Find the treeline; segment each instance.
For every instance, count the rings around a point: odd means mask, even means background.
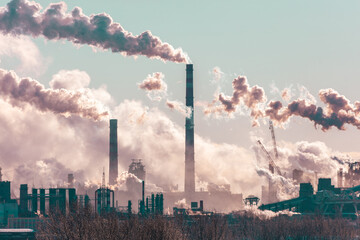
[[[174,240],[178,239],[185,240],[200,239],[209,240],[216,239],[267,240],[282,239],[286,240],[299,239],[305,240],[312,239],[340,239],[359,239],[360,233],[358,226],[358,221],[341,218],[330,219],[319,216],[298,216],[294,217],[284,216],[280,216],[269,219],[265,219],[251,214],[240,214],[201,216],[202,215],[188,217],[180,216],[175,217],[165,216],[152,216],[144,217],[133,215],[129,217],[112,214],[105,216],[99,216],[88,211],[83,211],[65,216],[55,215],[45,220],[38,230],[36,235],[37,239],[51,240],[55,239],[88,240],[104,239],[108,240],[117,239],[157,239]]]

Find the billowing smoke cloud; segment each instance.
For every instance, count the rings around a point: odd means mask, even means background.
[[[164,97],[166,97],[167,93],[167,85],[164,81],[164,74],[160,72],[156,72],[150,75],[150,73],[144,81],[140,83],[138,85],[139,88],[144,90],[148,92],[147,93],[148,97],[152,100],[159,101]]]
[[[39,160],[31,162],[25,164],[21,164],[15,168],[14,173],[14,179],[16,179],[16,183],[29,183],[36,184],[40,187],[57,186],[62,187],[67,186],[67,173],[73,173],[76,177],[76,181],[80,182],[84,182],[84,174],[83,170],[79,170],[75,172],[65,166],[52,157],[48,159]],[[28,180],[32,179],[32,181]]]
[[[257,125],[257,119],[263,116],[263,111],[259,108],[260,104],[264,103],[267,99],[264,92],[263,88],[256,85],[252,87],[249,86],[246,76],[239,76],[233,80],[232,84],[233,88],[233,95],[230,97],[220,93],[213,103],[208,105],[208,106],[204,111],[205,114],[208,114],[220,112],[225,112],[231,114],[235,112],[240,105],[244,105],[251,111],[250,115],[252,116],[254,120],[253,125]],[[222,105],[215,105],[218,101]]]
[[[84,44],[100,48],[105,50],[109,49],[113,52],[118,52],[127,56],[135,56],[142,55],[151,58],[160,59],[164,61],[171,61],[181,63],[188,62],[188,57],[180,48],[175,49],[170,45],[161,41],[158,37],[152,35],[150,31],[146,31],[136,36],[125,30],[119,23],[113,22],[113,20],[109,15],[105,13],[88,16],[84,15],[81,8],[76,7],[69,13],[67,13],[67,5],[63,2],[51,4],[43,11],[41,5],[35,2],[26,0],[13,0],[6,5],[8,6],[0,8],[0,30],[5,34],[10,33],[16,35],[23,34],[35,37],[42,36],[50,40],[56,40],[65,39],[76,44]]]
[[[272,101],[268,104],[268,108],[266,110],[266,116],[268,116],[275,122],[281,124],[289,120],[290,117],[295,116],[299,116],[313,121],[315,126],[319,125],[323,131],[327,130],[333,126],[341,130],[345,129],[344,125],[347,124],[353,125],[359,129],[360,125],[359,112],[356,107],[351,104],[350,104],[349,100],[332,89],[324,89],[319,91],[319,99],[326,105],[325,110],[321,107],[316,106],[315,104],[303,99],[298,99],[291,102],[284,108],[280,101]]]
[[[102,168],[108,166],[108,121],[95,122],[91,120],[74,116],[66,118],[61,115],[55,115],[50,112],[39,113],[32,105],[24,109],[14,108],[7,102],[0,100],[0,164],[3,169],[4,179],[14,180],[13,187],[16,189],[20,183],[33,183],[37,186],[47,187],[51,184],[58,185],[65,181],[67,173],[71,172],[75,174],[75,178],[90,183],[96,188],[101,181]],[[127,171],[132,158],[142,158],[147,172],[147,186],[165,187],[166,184],[179,186],[179,190],[183,190],[184,167],[184,127],[176,124],[157,108],[150,108],[143,106],[140,102],[125,100],[114,109],[113,117],[118,118],[119,142],[119,172]],[[196,166],[196,176],[197,182],[203,182],[221,184],[231,184],[232,192],[241,192],[246,196],[253,193],[259,197],[261,186],[266,184],[267,178],[258,175],[257,163],[253,154],[250,150],[231,144],[217,144],[196,134],[195,146],[196,150]],[[335,178],[340,163],[330,158],[336,154],[323,143],[314,143],[302,142],[294,144],[280,142],[278,148],[280,157],[277,163],[288,179],[293,168],[297,168],[307,172],[319,171],[319,176],[329,176]],[[291,192],[284,190],[281,196],[285,199],[292,197]],[[261,168],[266,169],[266,159]],[[236,164],[237,158],[240,162]]]
[[[50,87],[54,89],[61,89],[61,88],[69,90],[76,90],[88,87],[90,83],[91,80],[89,75],[84,71],[76,70],[69,71],[63,70],[62,70],[55,74],[52,78],[52,79],[49,83]]]
[[[282,200],[284,200],[297,197],[299,192],[299,188],[291,178],[287,178],[283,176],[276,174],[272,174],[269,170],[265,168],[261,168],[257,167],[256,171],[259,176],[263,176],[270,180],[271,184],[273,184],[274,185],[276,189],[277,199]]]
[[[11,61],[14,57],[19,60],[19,64],[15,68],[16,72],[19,74],[28,76],[30,74],[36,76],[38,76],[42,74],[46,68],[46,62],[35,43],[31,41],[30,37],[24,36],[20,36],[0,35],[0,54],[1,64],[4,68],[8,68],[9,64],[9,58]],[[12,65],[12,69],[14,69],[14,65]]]
[[[0,69],[0,96],[14,106],[22,107],[28,104],[34,106],[39,110],[44,112],[46,111],[50,111],[57,114],[70,115],[72,114],[96,120],[108,115],[108,112],[101,109],[102,107],[100,103],[92,99],[89,99],[82,91],[72,91],[64,89],[47,89],[41,84],[35,80],[28,78],[23,78],[21,79],[13,72]]]
[[[345,130],[345,123],[360,129],[360,103],[358,100],[353,104],[344,96],[332,89],[320,89],[319,94],[320,101],[325,104],[325,108],[316,105],[316,100],[305,87],[300,87],[300,98],[292,101],[285,106],[279,101],[272,100],[266,104],[267,99],[263,88],[256,86],[250,87],[245,76],[239,76],[233,80],[233,96],[226,96],[221,92],[215,99],[204,107],[204,113],[219,115],[219,113],[226,113],[231,116],[235,112],[242,107],[248,109],[253,120],[253,126],[258,126],[258,118],[270,118],[276,124],[282,126],[287,123],[291,117],[296,116],[308,119],[314,123],[315,127],[319,125],[324,132],[332,127],[336,127],[340,130]],[[290,100],[291,92],[289,89],[284,89],[281,94],[284,100]],[[199,104],[203,106],[204,104]]]

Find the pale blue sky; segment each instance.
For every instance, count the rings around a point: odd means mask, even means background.
[[[137,34],[147,30],[175,47],[181,47],[188,53],[194,64],[196,100],[211,101],[216,87],[210,83],[211,77],[209,73],[214,66],[219,66],[226,75],[226,80],[221,87],[227,94],[231,94],[231,81],[235,74],[247,75],[250,85],[263,86],[269,98],[280,98],[270,94],[270,86],[273,82],[280,89],[290,86],[305,85],[315,97],[320,88],[334,88],[352,101],[359,100],[358,88],[360,87],[360,36],[359,32],[360,20],[360,1],[349,1],[238,1],[128,1],[110,0],[106,1],[66,0],[70,10],[75,6],[81,7],[86,15],[104,12],[108,13],[128,31]],[[170,111],[161,104],[152,103],[137,86],[148,74],[159,71],[164,73],[171,99],[185,100],[184,82],[185,68],[184,64],[166,63],[141,57],[136,59],[109,52],[93,52],[90,47],[84,46],[78,49],[74,44],[45,41],[41,38],[34,40],[40,49],[43,56],[50,61],[46,72],[37,78],[45,84],[61,69],[79,69],[87,72],[92,77],[91,88],[106,84],[110,93],[119,102],[125,99],[136,99],[144,101],[148,106],[158,106],[176,122],[183,125],[185,121],[180,114]],[[347,126],[348,130],[344,132],[333,129],[325,133],[320,130],[314,130],[312,122],[295,117],[286,130],[276,129],[278,139],[292,142],[302,140],[323,141],[335,150],[346,151],[358,151],[360,132],[354,128]],[[263,136],[269,139],[268,126],[252,129],[250,117],[240,116],[230,120],[217,120],[205,118],[200,109],[196,109],[196,132],[217,142],[233,143],[246,147],[251,146],[249,132],[263,130]],[[44,8],[50,1],[38,0]]]

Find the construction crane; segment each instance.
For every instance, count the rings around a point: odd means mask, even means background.
[[[269,121],[269,128],[271,132],[273,144],[274,152],[275,155],[275,159],[278,159],[278,153],[277,148],[275,135],[274,130],[273,123],[270,119]]]
[[[270,154],[266,149],[265,147],[259,139],[258,141],[257,141],[263,151],[266,155],[269,161],[269,168],[270,172],[274,174],[275,170],[274,172],[275,168],[278,175],[282,176],[282,174],[279,168],[275,163],[272,158]]]

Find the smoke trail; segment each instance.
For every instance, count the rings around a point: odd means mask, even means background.
[[[268,104],[268,108],[266,110],[266,116],[268,116],[275,122],[281,124],[287,121],[290,117],[295,116],[299,116],[311,120],[314,124],[316,126],[320,125],[322,130],[325,131],[329,129],[334,126],[340,130],[345,130],[344,124],[349,124],[354,126],[360,129],[360,121],[358,117],[355,109],[346,110],[341,107],[339,109],[339,105],[329,103],[328,107],[324,111],[322,107],[319,107],[314,104],[309,104],[306,100],[298,99],[291,102],[287,107],[283,107],[280,101],[272,101]],[[345,105],[342,107],[346,107],[349,105]]]
[[[333,89],[321,89],[319,92],[319,98],[325,105],[325,109],[315,105],[314,100],[298,99],[291,102],[286,106],[283,106],[280,101],[270,101],[265,112],[265,116],[268,116],[272,120],[280,125],[288,121],[291,116],[299,116],[303,118],[306,118],[313,122],[315,126],[320,126],[324,132],[334,126],[340,130],[345,130],[344,124],[350,124],[360,129],[360,119],[358,118],[359,112],[357,108],[359,102],[356,102],[354,107],[347,98]]]
[[[180,63],[188,62],[188,58],[181,48],[174,49],[170,44],[163,42],[157,37],[152,35],[151,31],[146,31],[136,36],[125,30],[119,23],[113,22],[112,17],[105,13],[88,16],[84,15],[81,8],[76,7],[69,13],[67,13],[67,5],[63,2],[51,4],[41,13],[42,6],[38,3],[25,0],[12,0],[4,7],[0,8],[0,31],[6,34],[9,33],[17,35],[23,34],[35,37],[42,36],[50,40],[54,40],[65,39],[76,44],[85,44],[105,49],[110,49],[114,52],[119,52],[127,56],[132,56],[143,55],[149,58],[153,58]]]
[[[108,115],[108,112],[101,110],[101,106],[99,102],[88,98],[83,91],[74,91],[63,89],[47,89],[41,84],[35,80],[28,78],[24,78],[20,79],[14,72],[0,69],[0,96],[14,106],[20,107],[27,103],[35,107],[39,110],[44,112],[49,111],[67,116],[71,114],[77,115],[95,120],[99,120],[103,117]]]
[[[344,96],[333,89],[321,89],[319,92],[319,98],[325,105],[325,109],[316,105],[316,101],[312,95],[303,87],[300,89],[301,97],[291,102],[286,106],[283,106],[282,102],[272,100],[265,105],[264,104],[267,100],[264,89],[256,85],[250,88],[246,76],[239,76],[232,81],[233,91],[233,96],[226,96],[221,92],[212,102],[207,104],[204,108],[204,113],[207,115],[212,114],[217,115],[220,113],[225,113],[231,116],[239,107],[244,106],[248,109],[253,120],[253,126],[257,126],[259,118],[269,117],[275,124],[282,126],[289,121],[290,117],[297,116],[308,119],[314,123],[315,127],[320,126],[324,132],[332,127],[336,127],[340,130],[345,130],[344,124],[348,124],[354,126],[360,129],[360,103],[358,100],[353,104]],[[283,89],[282,96],[286,101],[291,96],[289,89]]]

